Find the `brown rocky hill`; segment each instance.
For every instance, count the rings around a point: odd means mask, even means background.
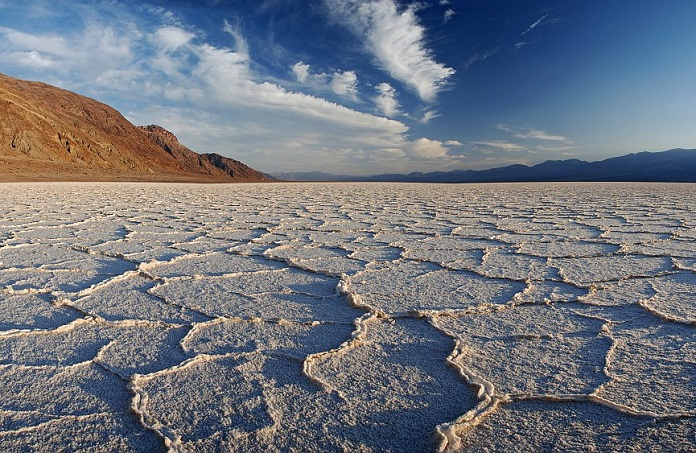
[[[148,137],[167,152],[172,155],[185,171],[197,174],[203,174],[223,178],[228,177],[246,180],[259,180],[259,176],[265,177],[255,170],[239,161],[216,154],[200,154],[193,151],[181,144],[174,134],[159,126],[155,125],[141,126],[139,128],[146,133]]]
[[[207,182],[262,181],[268,180],[267,176],[235,160],[212,154],[198,154],[181,145],[174,135],[157,126],[137,128],[114,109],[95,100],[39,82],[30,82],[0,75],[0,181],[65,181],[69,180],[92,181],[184,181]]]

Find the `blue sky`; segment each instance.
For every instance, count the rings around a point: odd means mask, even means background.
[[[532,164],[550,159],[581,158],[589,161],[632,152],[696,147],[696,3],[692,0],[653,1],[501,0],[331,0],[87,1],[57,0],[28,2],[0,0],[0,72],[14,77],[43,81],[110,103],[135,124],[159,124],[175,133],[182,143],[199,152],[219,152],[266,172],[314,170],[350,174],[487,168],[515,163]]]

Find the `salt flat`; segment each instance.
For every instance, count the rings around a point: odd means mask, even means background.
[[[694,451],[696,442],[696,185],[636,184],[399,185],[395,184],[277,184],[253,185],[91,184],[0,184],[0,450],[179,451],[539,451],[635,450]]]

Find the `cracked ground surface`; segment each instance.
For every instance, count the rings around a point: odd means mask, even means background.
[[[4,184],[0,196],[0,450],[179,451],[524,451],[651,450],[694,451],[696,440],[696,185],[640,184],[416,185],[378,184],[157,185],[145,184]]]

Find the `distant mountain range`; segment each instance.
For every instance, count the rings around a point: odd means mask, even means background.
[[[643,152],[592,162],[575,159],[563,160],[550,160],[533,166],[513,165],[485,170],[459,170],[444,172],[397,174],[384,174],[366,177],[328,174],[319,172],[277,173],[272,174],[279,179],[297,181],[339,181],[463,183],[508,182],[684,182],[696,182],[696,149],[674,149],[661,152]]]
[[[237,161],[217,154],[198,154],[182,145],[173,134],[158,126],[135,127],[113,108],[89,98],[42,83],[25,81],[0,75],[0,181],[71,181],[75,180],[94,181],[176,181],[209,182],[264,181],[272,178]]]

